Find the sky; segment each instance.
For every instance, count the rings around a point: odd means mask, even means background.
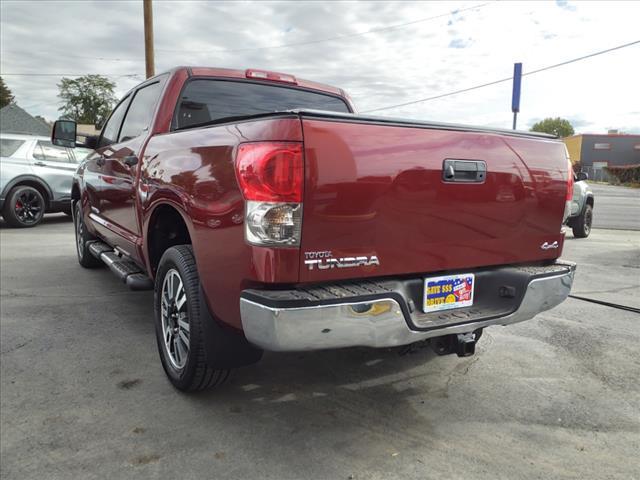
[[[340,87],[347,91],[361,112],[440,95],[512,76],[514,62],[522,62],[524,73],[640,39],[640,1],[533,1],[370,2],[304,1],[215,2],[154,0],[153,7],[157,73],[177,65],[197,65],[244,69],[254,68],[278,71]],[[62,75],[104,74],[117,83],[118,98],[145,78],[142,1],[54,1],[0,0],[0,74],[14,94],[20,107],[51,120],[58,118],[58,84]],[[578,133],[600,133],[611,129],[640,134],[640,43],[626,48],[553,69],[523,77],[518,128],[527,129],[542,118],[559,116],[570,120]],[[374,112],[379,115],[497,127],[511,128],[511,81],[415,104]]]

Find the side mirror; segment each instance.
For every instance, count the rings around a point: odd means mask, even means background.
[[[582,172],[582,171],[577,174],[577,180],[579,181],[583,181],[588,179],[588,173],[586,172]]]
[[[71,120],[57,120],[54,124],[51,140],[53,145],[70,148],[74,148],[76,145],[77,125],[75,121]]]
[[[94,125],[94,128],[99,132],[101,131],[104,125],[104,120],[100,119],[102,120],[98,120]]]
[[[99,136],[97,135],[86,136],[83,146],[87,148],[93,149],[95,150],[98,146],[98,144]]]

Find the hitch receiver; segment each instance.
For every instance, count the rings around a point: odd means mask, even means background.
[[[466,357],[471,356],[475,353],[476,337],[475,333],[456,334],[456,348],[455,352],[458,357]]]
[[[441,355],[455,354],[460,357],[466,357],[474,355],[476,344],[482,333],[482,329],[470,333],[448,335],[431,339],[431,345],[436,354]]]

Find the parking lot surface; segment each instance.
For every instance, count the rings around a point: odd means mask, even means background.
[[[593,189],[595,202],[594,207],[594,220],[593,224],[594,228],[622,229],[631,230],[640,230],[640,188],[632,188],[600,184],[590,184],[592,191]]]
[[[640,470],[640,352],[639,314],[572,299],[524,324],[487,329],[473,358],[436,357],[425,347],[401,356],[398,350],[353,349],[301,354],[266,354],[260,364],[238,370],[222,389],[195,395],[179,394],[166,380],[158,359],[152,321],[152,292],[130,292],[105,269],[85,270],[76,263],[71,222],[64,216],[48,216],[43,225],[29,230],[1,229],[1,360],[0,364],[1,476],[5,479],[79,478],[352,479],[426,478],[570,479],[638,478]],[[640,306],[640,232],[596,229],[588,239],[567,238],[564,257],[579,263],[574,293],[615,303]]]

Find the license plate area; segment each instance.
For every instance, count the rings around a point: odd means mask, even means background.
[[[423,303],[422,308],[424,313],[428,313],[446,310],[468,307],[473,305],[475,282],[475,275],[471,273],[424,278]]]

